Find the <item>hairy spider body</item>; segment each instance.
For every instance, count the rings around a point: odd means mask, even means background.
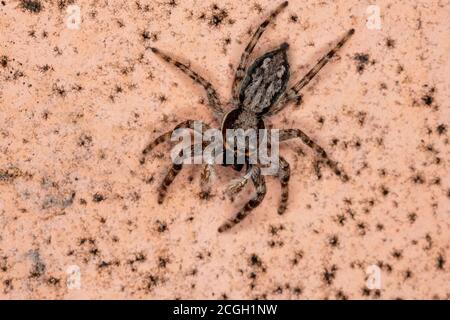
[[[267,53],[257,59],[249,68],[240,86],[239,101],[238,107],[251,112],[258,116],[262,116],[266,112],[267,112],[285,90],[287,86],[289,78],[289,66],[286,52],[289,47],[287,43],[283,43],[279,49]]]
[[[354,33],[354,29],[350,29],[342,39],[299,81],[287,90],[290,72],[287,54],[288,44],[284,43],[274,50],[266,53],[249,64],[250,56],[258,40],[271,21],[288,5],[287,1],[279,5],[254,33],[241,58],[233,83],[231,104],[235,108],[227,112],[224,111],[215,89],[210,83],[186,65],[174,59],[155,48],[151,47],[151,51],[189,76],[206,90],[208,104],[217,117],[221,120],[221,129],[224,137],[227,129],[265,129],[264,118],[275,114],[282,110],[288,103],[294,101],[298,103],[302,101],[301,89],[305,87]],[[233,183],[228,190],[230,194],[235,194],[242,190],[250,179],[255,187],[255,194],[234,217],[220,226],[218,231],[222,232],[228,230],[241,221],[255,208],[262,202],[266,193],[265,180],[259,164],[251,164],[246,160],[244,165],[235,162],[230,165],[236,170],[240,172],[245,165],[245,175]],[[279,142],[294,138],[298,138],[315,152],[318,158],[314,166],[320,179],[320,165],[324,164],[331,168],[333,172],[345,182],[349,178],[336,162],[330,159],[325,151],[302,131],[298,129],[280,129]],[[286,211],[288,199],[288,184],[290,176],[290,170],[289,163],[280,155],[277,175],[281,186],[281,196],[278,207],[278,214],[282,214]],[[182,168],[182,164],[173,164],[159,188],[158,203],[163,203],[168,188]],[[205,198],[209,193],[209,184],[213,165],[204,164],[201,177],[202,193]],[[141,163],[145,163],[145,156],[160,143],[170,140],[173,130],[160,136],[144,148]],[[187,120],[177,125],[174,129],[187,128],[195,130],[194,120]],[[203,123],[203,128],[209,129],[209,125]],[[225,138],[224,147],[228,148]],[[196,149],[193,143],[192,150]]]

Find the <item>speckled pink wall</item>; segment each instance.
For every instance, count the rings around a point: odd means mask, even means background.
[[[346,299],[448,299],[450,295],[450,172],[449,127],[450,123],[449,2],[441,0],[415,1],[292,1],[265,33],[255,49],[255,57],[287,40],[293,81],[300,78],[351,27],[357,32],[338,54],[305,89],[301,107],[291,105],[269,121],[276,128],[301,128],[343,165],[352,180],[345,184],[325,168],[322,179],[318,179],[313,168],[314,154],[298,140],[285,143],[280,151],[291,164],[290,197],[285,215],[276,214],[280,193],[279,181],[268,176],[266,200],[247,218],[228,232],[219,234],[216,229],[242,206],[254,190],[249,187],[233,203],[222,194],[230,180],[240,175],[228,168],[218,167],[211,198],[199,199],[200,167],[186,166],[169,189],[165,203],[158,206],[156,191],[170,165],[169,144],[156,148],[142,167],[138,159],[146,144],[184,119],[199,119],[218,127],[206,105],[205,93],[186,76],[145,49],[153,45],[185,62],[212,82],[223,101],[229,100],[234,71],[251,34],[277,4],[272,1],[130,1],[2,0],[0,10],[0,298],[39,299],[110,298],[185,299]]]

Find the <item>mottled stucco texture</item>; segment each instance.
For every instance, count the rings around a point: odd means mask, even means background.
[[[186,166],[170,188],[165,203],[158,206],[156,191],[170,165],[169,144],[157,147],[142,167],[138,160],[147,143],[185,119],[199,119],[218,126],[206,104],[204,91],[183,74],[145,49],[152,45],[185,62],[213,83],[223,101],[229,100],[234,71],[252,32],[278,3],[263,0],[239,1],[63,1],[49,0],[31,1],[1,0],[0,5],[0,293],[1,299],[76,299],[80,298],[197,299],[448,299],[450,295],[450,172],[450,106],[448,1],[292,1],[263,35],[255,50],[255,57],[285,41],[291,45],[288,54],[292,70],[291,82],[301,77],[349,28],[356,28],[355,36],[304,90],[303,105],[291,105],[269,121],[276,128],[301,128],[343,165],[352,179],[345,184],[325,168],[321,180],[314,174],[314,153],[299,141],[286,142],[280,151],[291,164],[290,197],[286,213],[280,217],[276,211],[280,195],[279,181],[267,177],[268,193],[262,205],[234,229],[220,235],[216,229],[242,206],[254,190],[249,186],[233,203],[224,194],[225,186],[240,174],[228,168],[218,167],[211,198],[199,199],[200,167]],[[80,29],[67,28],[68,5],[78,5],[82,12]],[[368,288],[366,268],[379,266],[382,287]],[[380,13],[380,29],[367,27],[368,5],[377,5]],[[67,286],[71,265],[80,269],[79,287]]]

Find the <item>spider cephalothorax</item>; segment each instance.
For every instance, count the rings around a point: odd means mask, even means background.
[[[289,65],[287,57],[288,44],[284,43],[274,50],[266,53],[249,64],[249,58],[258,40],[271,21],[288,5],[287,1],[279,5],[259,27],[253,35],[242,56],[233,82],[231,103],[233,109],[225,113],[215,90],[211,84],[187,66],[173,59],[155,48],[150,48],[153,52],[178,68],[206,89],[209,105],[221,123],[222,135],[228,129],[265,129],[264,118],[276,114],[290,102],[294,101],[300,103],[302,99],[300,92],[345,43],[354,32],[351,28],[337,45],[322,58],[317,63],[303,78],[288,89],[289,73]],[[222,232],[231,228],[242,220],[256,207],[261,203],[266,193],[265,181],[261,171],[261,165],[247,162],[243,163],[226,163],[239,171],[245,167],[245,175],[240,179],[232,184],[228,191],[232,193],[238,193],[244,187],[248,180],[252,181],[257,192],[234,217],[219,227],[218,231]],[[329,159],[325,151],[302,131],[298,129],[280,129],[279,134],[279,142],[294,138],[299,138],[308,146],[314,150],[318,157],[315,167],[320,178],[320,164],[324,164],[331,168],[343,181],[347,181],[348,177],[335,161]],[[287,206],[290,171],[288,162],[280,155],[277,175],[280,181],[282,191],[277,213],[283,214]],[[181,169],[183,165],[174,163],[158,189],[159,193],[158,202],[162,203],[165,197],[167,189]],[[145,163],[145,156],[157,145],[170,139],[173,130],[162,135],[146,146],[141,159],[141,163]],[[201,177],[203,193],[208,195],[212,166],[204,163]],[[201,121],[187,120],[177,125],[174,129],[186,128],[197,130],[193,123]],[[210,126],[202,123],[204,129]]]

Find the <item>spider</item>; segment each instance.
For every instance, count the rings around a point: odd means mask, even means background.
[[[226,113],[212,84],[206,80],[188,66],[172,58],[155,47],[148,47],[152,52],[167,62],[173,65],[191,78],[205,89],[209,106],[214,113],[217,119],[221,119],[221,130],[238,127],[243,129],[254,128],[265,128],[264,119],[278,113],[290,102],[302,103],[302,96],[300,92],[331,59],[335,54],[354,33],[354,29],[348,30],[342,39],[324,56],[317,63],[303,78],[288,89],[289,71],[289,65],[287,57],[288,43],[283,43],[275,50],[265,53],[250,64],[250,57],[257,42],[267,27],[288,4],[287,1],[280,4],[259,26],[251,38],[241,57],[232,85],[232,97],[229,104],[234,108]],[[240,222],[263,201],[266,193],[265,179],[261,172],[260,166],[246,163],[244,176],[233,183],[229,188],[231,194],[239,192],[250,179],[256,191],[254,195],[233,218],[227,221],[218,228],[218,232],[225,232]],[[279,134],[279,142],[294,138],[298,138],[315,152],[318,158],[314,167],[320,179],[320,165],[325,164],[338,176],[345,182],[349,179],[338,163],[330,159],[324,149],[317,144],[305,133],[299,129],[280,129]],[[281,185],[281,196],[277,212],[281,215],[286,211],[288,198],[288,184],[290,177],[290,167],[288,162],[280,155],[277,175]],[[174,129],[160,136],[146,146],[142,152],[141,165],[145,162],[146,155],[158,145],[169,140],[173,131],[182,128],[195,130],[194,125],[195,120],[188,120],[178,124]],[[158,204],[162,203],[166,195],[168,188],[182,168],[182,164],[173,164],[158,188]],[[209,184],[213,170],[212,165],[204,164],[202,169],[201,178],[202,191],[205,195],[209,194]],[[241,171],[244,165],[235,163],[231,166],[237,171]],[[200,122],[204,128],[211,128],[207,124]]]

